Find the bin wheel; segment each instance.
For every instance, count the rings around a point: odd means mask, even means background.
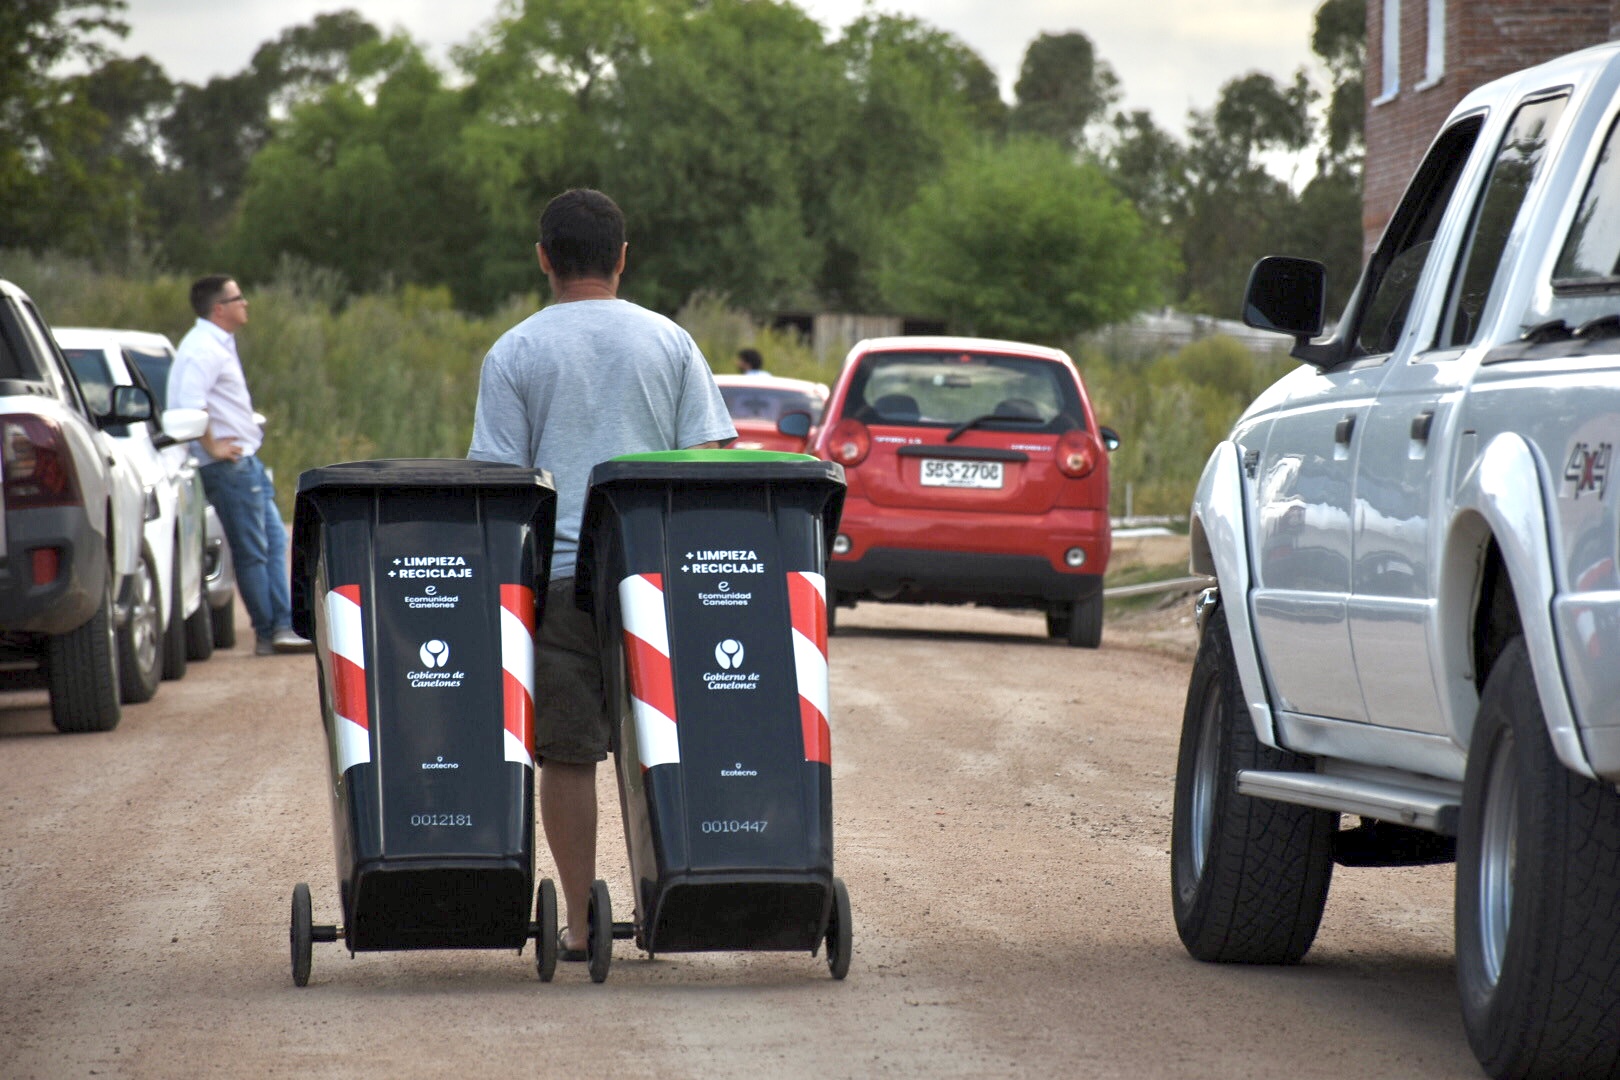
[[[300,882],[294,887],[291,906],[290,943],[292,972],[294,984],[299,987],[307,986],[311,969],[313,936],[311,895],[308,884]]]
[[[826,932],[826,957],[831,976],[836,980],[844,979],[849,969],[852,953],[852,931],[850,907],[846,886],[842,880],[835,877],[833,881],[833,906]]]
[[[552,879],[546,878],[540,881],[536,907],[536,920],[538,927],[536,942],[536,967],[541,982],[552,982],[558,958],[558,906],[556,889]]]
[[[606,883],[599,879],[592,882],[589,900],[588,915],[589,930],[588,951],[590,976],[593,982],[602,983],[606,979],[611,961],[613,938],[613,928],[610,897]]]

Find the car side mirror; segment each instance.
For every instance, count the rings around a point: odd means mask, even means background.
[[[1100,425],[1098,433],[1100,438],[1107,451],[1112,452],[1118,449],[1121,444],[1120,435],[1113,429],[1105,425]]]
[[[154,401],[149,391],[143,387],[119,384],[111,389],[108,412],[97,419],[101,427],[150,421],[155,415]]]
[[[1246,287],[1243,305],[1243,322],[1250,327],[1287,334],[1296,339],[1296,344],[1303,345],[1321,333],[1324,325],[1326,298],[1326,270],[1323,264],[1314,260],[1280,256],[1269,256],[1259,260],[1253,267]]]
[[[800,411],[794,411],[783,414],[776,423],[776,431],[783,435],[798,438],[806,437],[809,433],[812,425],[812,419],[809,413]]]
[[[161,419],[162,433],[154,437],[153,442],[155,447],[159,449],[197,439],[206,433],[208,425],[208,414],[205,410],[188,408],[175,408],[163,411]]]

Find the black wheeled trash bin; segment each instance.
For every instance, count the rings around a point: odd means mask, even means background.
[[[344,941],[350,951],[450,948],[520,948],[533,936],[541,979],[549,979],[556,960],[556,891],[548,879],[534,892],[533,644],[548,577],[556,498],[548,475],[529,468],[459,459],[353,461],[305,471],[299,478],[293,533],[292,601],[294,628],[315,642],[321,707],[331,764],[332,808],[343,925],[313,926],[309,888],[301,882],[294,890],[290,933],[294,982],[308,982],[312,941]]]
[[[806,455],[718,450],[630,455],[599,464],[592,473],[581,532],[578,601],[594,611],[603,657],[635,903],[635,921],[621,931],[648,953],[719,950],[827,950],[827,963],[836,979],[847,973],[852,939],[847,891],[833,873],[825,560],[845,495],[842,467]]]

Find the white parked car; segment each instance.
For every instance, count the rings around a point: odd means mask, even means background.
[[[215,508],[206,501],[199,475],[194,486],[198,498],[204,502],[205,534],[203,573],[212,619],[214,647],[232,649],[236,640],[235,615],[236,582],[231,552]],[[165,335],[139,331],[116,331],[126,360],[144,376],[160,411],[167,407],[167,387],[176,352],[175,346]],[[164,451],[165,456],[182,464],[192,457],[185,448],[177,446]],[[265,421],[261,414],[254,413],[255,420],[262,427]]]
[[[128,627],[123,688],[125,701],[146,701],[155,692],[158,674],[171,680],[183,676],[189,659],[205,659],[213,650],[212,611],[207,601],[204,568],[206,503],[196,471],[181,443],[200,437],[206,429],[207,413],[196,409],[174,409],[161,412],[161,425],[150,421],[108,428],[118,452],[124,455],[142,486],[145,509],[143,557],[150,562],[152,588],[137,595]],[[125,343],[136,337],[162,337],[121,330],[57,328],[54,334],[93,411],[102,411],[116,386],[140,386],[152,392],[142,371],[125,356]]]

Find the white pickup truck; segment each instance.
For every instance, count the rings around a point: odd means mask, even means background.
[[[105,414],[93,414],[40,313],[21,289],[0,279],[0,689],[47,685],[54,725],[61,731],[105,731],[119,723],[122,700],[133,700],[119,662],[132,652],[134,613],[151,594],[150,562],[143,554],[142,534],[147,508],[142,483],[111,442],[106,427],[153,419],[153,400],[147,389],[124,385],[111,392]]]
[[[1620,508],[1620,478],[1611,477],[1620,436],[1620,43],[1609,43],[1512,75],[1473,92],[1452,112],[1420,165],[1333,333],[1324,340],[1324,270],[1309,260],[1272,257],[1255,266],[1244,303],[1248,324],[1293,335],[1300,366],[1259,396],[1211,456],[1192,504],[1192,568],[1218,581],[1198,602],[1202,638],[1189,689],[1176,778],[1172,848],[1173,910],[1183,944],[1198,959],[1245,963],[1297,963],[1315,939],[1334,865],[1395,865],[1456,860],[1456,970],[1467,1036],[1484,1070],[1494,1077],[1620,1076]]]

